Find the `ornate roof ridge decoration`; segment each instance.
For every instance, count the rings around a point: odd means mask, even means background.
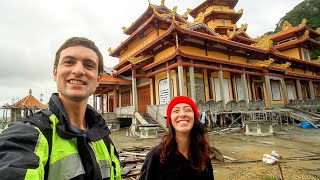
[[[219,26],[214,22],[212,23],[210,23],[210,25],[208,27],[213,30],[214,30]]]
[[[309,29],[306,29],[304,33],[301,37],[301,38],[305,38],[309,37],[310,31]]]
[[[228,28],[227,32],[227,36],[228,38],[234,36],[236,33],[236,29],[234,26],[232,31],[231,32]]]
[[[242,7],[240,10],[236,11],[236,13],[241,14],[243,14],[244,10]]]
[[[287,63],[277,64],[279,63],[274,63],[270,64],[270,66],[282,69],[285,69],[291,66],[291,62],[285,62]]]
[[[200,12],[194,20],[193,24],[197,24],[204,21],[204,17],[205,19],[203,12]]]
[[[185,13],[182,15],[181,15],[186,21],[188,18],[189,13],[193,10],[189,8],[187,8]]]
[[[161,0],[161,6],[165,6],[165,0]]]
[[[129,57],[127,60],[132,64],[137,64],[152,57],[154,57],[154,55],[150,55],[146,56],[140,55],[142,56],[134,57]]]
[[[266,34],[262,36],[255,39],[258,41],[258,42],[251,45],[251,46],[267,50],[268,49],[270,49],[273,45],[273,41],[271,40],[269,35],[267,34]]]
[[[176,20],[176,14],[178,6],[174,6],[172,12],[172,18],[174,24]]]
[[[256,65],[262,67],[266,67],[273,63],[275,60],[273,58],[269,58],[269,60],[250,60],[250,64]]]
[[[286,29],[294,27],[291,25],[293,24],[290,24],[286,19],[282,26],[282,30],[286,30]]]
[[[307,19],[305,18],[303,18],[301,22],[298,26],[300,27],[308,25],[307,24]]]
[[[179,41],[178,34],[176,33],[175,37],[176,45],[177,50],[179,48],[179,44],[178,39]]]
[[[111,47],[108,48],[109,55],[111,55],[113,51]]]
[[[201,22],[197,24],[190,24],[192,25],[186,24],[184,24],[179,27],[181,27],[187,30],[195,31],[200,28],[205,28],[203,29],[207,30],[207,34],[206,32],[205,34],[217,36],[218,33],[215,32],[215,30],[213,30],[210,28],[209,28],[207,24],[203,22]]]
[[[238,32],[242,32],[240,31],[246,32],[248,25],[249,24],[245,23],[243,25],[242,23],[238,31]]]

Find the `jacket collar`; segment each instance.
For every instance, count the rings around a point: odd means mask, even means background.
[[[49,101],[49,110],[53,113],[55,114],[58,119],[58,123],[56,126],[58,135],[63,138],[68,139],[70,139],[76,137],[83,136],[82,134],[78,134],[71,131],[69,127],[68,116],[63,105],[63,104],[60,99],[58,93],[53,93]],[[85,116],[88,126],[89,130],[85,133],[88,138],[92,141],[97,141],[105,137],[111,133],[105,122],[104,118],[92,107],[89,105],[87,105]]]

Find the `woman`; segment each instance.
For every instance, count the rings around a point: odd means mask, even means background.
[[[212,150],[209,145],[207,138],[207,131],[204,126],[200,123],[198,111],[197,107],[193,100],[185,96],[178,96],[171,100],[167,108],[167,120],[169,128],[169,133],[162,138],[162,142],[151,150],[148,154],[143,165],[140,175],[140,180],[158,180],[162,179],[169,180],[184,180],[188,179],[197,180],[214,180],[212,166],[210,158],[210,154]]]

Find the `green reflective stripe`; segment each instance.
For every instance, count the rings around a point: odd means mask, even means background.
[[[36,146],[34,152],[39,158],[39,166],[35,169],[27,169],[27,170],[25,178],[26,180],[43,179],[44,179],[44,167],[47,161],[48,157],[48,143],[46,139],[42,133],[39,129],[40,128],[35,127],[39,132],[39,134]]]
[[[111,158],[114,163],[116,167],[116,175],[114,179],[119,180],[121,179],[121,169],[119,160],[115,154],[114,153],[114,146],[111,144],[110,143],[111,149],[110,147],[111,151]],[[113,171],[114,173],[114,170]]]
[[[59,160],[69,155],[78,153],[77,146],[77,142],[76,138],[68,139],[69,140],[65,139],[59,137],[56,131],[56,124],[58,123],[58,119],[54,114],[50,116],[50,119],[53,124],[52,131],[52,148],[50,158],[50,165]]]
[[[63,158],[56,161],[52,164],[50,164],[50,168],[49,172],[48,177],[49,180],[55,180],[70,179],[78,176],[82,174],[85,174],[85,171],[82,165],[81,159],[80,158],[78,154],[73,154],[66,156]]]
[[[114,147],[111,143],[110,145],[110,149],[111,153],[109,153],[107,148],[103,140],[104,139],[97,141],[92,143],[95,154],[100,167],[102,177],[105,178],[109,178],[110,176],[110,180],[120,180],[121,178],[121,172],[120,163],[118,159],[114,153]],[[111,166],[111,162],[115,162],[113,163],[117,166],[115,167]],[[116,172],[116,174],[113,173]],[[115,170],[113,169],[116,168]]]

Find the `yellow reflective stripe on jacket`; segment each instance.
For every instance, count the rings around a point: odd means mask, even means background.
[[[40,128],[36,128],[39,132],[39,134],[36,147],[34,152],[39,158],[39,166],[35,169],[27,169],[25,180],[31,180],[44,179],[44,167],[47,162],[48,156],[48,143],[46,139],[42,133],[39,129]]]
[[[92,142],[94,152],[97,160],[99,164],[102,177],[103,178],[109,178],[110,176],[110,180],[120,180],[121,178],[121,173],[120,164],[118,159],[114,153],[114,148],[112,144],[110,144],[110,149],[111,153],[109,153],[107,148],[102,138],[101,140],[94,142]],[[116,174],[113,173],[115,172],[114,168],[111,163],[112,163],[113,161],[116,166]]]
[[[57,132],[56,131],[56,126],[58,122],[58,119],[54,114],[50,116],[50,120],[52,123],[52,146],[49,164],[49,170],[48,179],[70,179],[85,173],[84,168],[82,164],[81,159],[78,153],[77,146],[77,140],[76,138],[68,139],[64,139],[58,136]]]
[[[110,145],[111,153],[111,157],[112,163],[113,161],[116,166],[116,174],[114,179],[119,180],[121,179],[121,169],[119,160],[114,153],[114,147],[111,143]],[[114,171],[115,170],[111,171],[114,172]]]

